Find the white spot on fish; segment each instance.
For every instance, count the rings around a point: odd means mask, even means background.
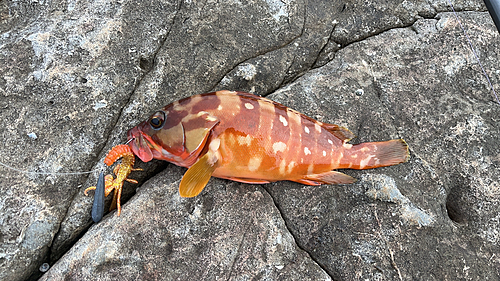
[[[245,103],[245,107],[250,110],[255,108],[254,107],[253,105],[249,103]]]
[[[217,118],[216,118],[212,116],[208,115],[205,119],[208,121],[212,122],[217,121]]]
[[[312,162],[308,167],[307,175],[308,174],[313,174],[313,171],[314,165]]]
[[[316,122],[318,123],[315,123],[315,129],[318,133],[322,133],[320,132],[322,131],[320,123]]]
[[[332,144],[333,146],[333,144],[332,140],[328,139],[328,143]]]
[[[321,152],[323,153],[323,156],[326,156],[326,151]]]
[[[287,147],[287,145],[285,143],[281,142],[274,142],[272,146],[274,153],[280,152],[284,152]]]
[[[368,147],[364,147],[359,150],[362,152],[366,152],[370,150]]]
[[[309,147],[304,147],[304,151],[305,155],[310,155],[311,153],[311,151],[307,148]]]
[[[279,169],[279,173],[282,175],[286,174],[285,173],[286,164],[285,160],[282,160],[280,163]]]
[[[344,142],[343,147],[347,149],[351,149],[352,148],[352,144],[349,144],[345,143]]]
[[[308,127],[304,127],[304,131],[308,134],[310,133],[310,131]]]
[[[364,159],[360,161],[360,167],[361,169],[365,168],[368,164],[368,163],[374,156],[372,155],[367,156],[365,159]]]
[[[219,149],[220,145],[220,139],[216,138],[217,139],[214,139],[210,142],[209,147],[210,150],[215,151]]]
[[[291,161],[288,166],[287,171],[288,174],[290,174],[295,166],[297,164],[293,161]]]
[[[250,135],[246,135],[245,137],[241,136],[237,136],[237,138],[238,144],[243,145],[245,145],[250,146],[253,139]]]
[[[218,111],[219,109],[219,111],[223,109],[222,105],[219,105],[217,109]]]
[[[280,122],[282,122],[285,127],[289,124],[288,123],[286,119],[286,118],[281,115],[279,117]]]
[[[260,166],[262,161],[262,158],[260,157],[254,157],[250,158],[248,166],[249,171],[253,172],[257,170]]]

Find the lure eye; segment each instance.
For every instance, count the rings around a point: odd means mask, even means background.
[[[158,111],[150,118],[149,123],[152,128],[156,130],[158,130],[162,128],[165,122],[166,116],[164,112],[162,111]]]

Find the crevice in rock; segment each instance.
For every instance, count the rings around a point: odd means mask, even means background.
[[[418,20],[423,19],[433,19],[440,20],[436,18],[439,13],[452,12],[450,7],[450,10],[435,11],[435,13],[430,16],[428,15],[422,15],[418,12],[419,18],[415,18],[415,19],[406,25],[394,26],[384,29],[360,38],[356,40],[349,42],[346,44],[338,44],[340,45],[339,49],[334,52],[336,53],[345,48],[355,43],[357,43],[372,37],[374,37],[383,33],[389,31],[393,29],[407,28],[411,28]],[[318,61],[324,47],[328,45],[328,42],[338,42],[332,39],[333,35],[336,25],[332,29],[330,36],[327,42],[323,48],[318,54],[313,65],[305,72],[296,74],[294,78],[286,83],[281,83],[279,87],[280,88],[286,85],[292,83],[301,77],[306,73],[311,70],[319,68],[327,64],[335,59],[335,54],[332,59],[328,60],[325,64],[317,65],[316,62]],[[486,12],[481,10],[456,10],[457,13],[464,12]]]
[[[286,85],[291,83],[291,81],[295,81],[295,79],[299,76],[301,76],[307,72],[311,69],[310,67],[302,72],[303,73],[297,73],[293,75],[289,75],[292,67],[293,67],[297,53],[298,52],[294,52],[294,55],[292,60],[283,74],[283,79],[279,83],[277,88],[270,92],[271,93],[281,88]],[[304,4],[303,18],[303,22],[300,34],[297,38],[293,40],[290,44],[294,43],[294,41],[300,38],[304,35],[306,29],[307,13],[307,4]]]
[[[333,42],[341,46],[334,53],[334,54],[348,46],[355,43],[360,42],[369,38],[377,36],[392,29],[411,28],[418,20],[425,19],[435,19],[439,13],[447,12],[451,12],[451,8],[448,10],[436,11],[430,15],[418,13],[419,16],[407,24],[391,26],[355,40],[343,45],[332,39],[337,24],[333,25],[330,32],[329,38],[323,46],[318,52],[316,58],[309,68],[304,71],[288,76],[289,71],[293,66],[294,60],[293,58],[288,67],[284,72],[283,78],[276,89],[272,89],[267,93],[258,93],[263,96],[266,96],[283,87],[294,82],[308,72],[321,67],[335,59],[335,55],[324,64],[318,65],[317,63],[319,60],[322,53],[328,44]],[[220,84],[222,80],[226,76],[237,67],[242,64],[258,57],[289,46],[290,44],[294,44],[296,40],[302,37],[306,28],[306,20],[307,6],[304,9],[304,19],[302,28],[300,34],[293,38],[288,42],[284,43],[283,45],[260,52],[248,58],[244,59],[237,63],[232,67],[212,86],[210,91],[214,90],[216,86]],[[469,12],[473,11],[478,12],[485,12],[481,10],[458,10],[457,13],[462,12]]]
[[[40,267],[37,267],[34,272],[32,272],[30,276],[25,280],[27,281],[35,281],[39,279],[44,273],[45,272],[40,271]],[[49,248],[46,254],[45,253],[45,257],[46,258],[42,259],[48,261],[50,256],[50,250]],[[51,264],[50,264],[51,266],[53,265]]]
[[[381,103],[383,103],[382,96],[384,92],[380,84],[376,79],[374,76],[372,80],[374,90],[376,95]]]
[[[269,195],[272,198],[274,205],[277,209],[278,210],[286,228],[292,236],[297,247],[303,251],[308,254],[312,261],[318,265],[325,273],[329,275],[332,280],[338,280],[338,278],[336,278],[334,273],[333,273],[320,262],[308,251],[297,241],[299,241],[295,234],[289,226],[289,222],[287,220],[284,215],[285,212],[282,210],[280,205],[278,204],[276,199],[270,191],[266,185],[264,185],[263,188]]]
[[[313,68],[317,67],[316,68],[323,66],[330,61],[334,59],[335,56],[334,56],[324,64],[322,64],[318,65],[318,64],[320,57],[323,53],[329,44],[331,42],[332,42],[337,45],[339,44],[332,39],[333,35],[333,34],[337,25],[337,22],[334,22],[329,34],[329,36],[325,43],[319,51],[311,67]]]
[[[141,58],[139,62],[139,67],[144,71],[141,77],[137,80],[131,93],[128,100],[124,104],[120,111],[117,115],[121,117],[123,113],[123,111],[130,102],[136,91],[141,84],[145,77],[155,68],[157,61],[157,57],[160,51],[163,47],[177,19],[178,15],[182,8],[183,0],[180,0],[175,14],[172,18],[172,22],[168,23],[170,26],[167,32],[165,33],[164,38],[161,39],[161,42],[150,59],[145,58]],[[116,127],[116,125],[120,118],[118,118],[112,127]]]
[[[213,91],[229,73],[233,71],[237,67],[242,64],[251,60],[270,53],[287,47],[295,43],[298,39],[302,37],[304,33],[306,28],[306,23],[307,7],[308,6],[304,5],[303,21],[300,33],[293,37],[289,40],[285,42],[281,45],[268,49],[261,51],[250,57],[243,59],[239,62],[234,64],[226,73],[224,73],[218,81],[216,81],[209,91]],[[286,79],[288,72],[294,63],[294,58],[286,70],[284,72],[283,79],[275,89],[271,89],[266,93],[258,93],[259,95],[264,97],[272,93],[278,89],[282,87],[283,83]]]
[[[242,64],[254,59],[258,58],[258,57],[266,55],[270,53],[287,47],[291,44],[293,44],[296,40],[302,36],[302,33],[301,33],[296,36],[295,36],[288,41],[284,42],[282,45],[274,47],[274,48],[267,49],[257,53],[251,57],[245,58],[240,61],[236,63],[231,67],[222,75],[220,79],[215,82],[211,87],[209,91],[210,92],[214,91],[214,90],[229,73],[235,70],[235,68]],[[258,93],[259,95],[264,96],[271,93],[277,89],[273,89],[268,93]],[[292,63],[291,63],[289,67],[285,73],[287,72],[290,67],[291,67]],[[281,86],[276,87],[280,89]]]
[[[116,115],[117,117],[110,127],[110,133],[114,129],[121,118],[123,111],[130,102],[135,92],[149,72],[153,70],[156,62],[156,57],[164,45],[169,35],[176,20],[177,16],[181,9],[183,1],[180,0],[176,12],[170,23],[170,27],[153,55],[151,59],[140,58],[139,67],[144,71],[140,77],[135,83],[134,88],[128,98],[124,105]],[[59,236],[62,223],[66,220],[69,214],[70,208],[79,192],[75,192],[72,198],[64,216],[58,226],[58,229],[54,236],[53,241]],[[111,138],[111,134],[106,134],[106,140],[104,141],[99,149],[99,153],[95,154],[98,155],[92,159],[90,163],[95,163],[104,152],[103,150],[109,142]],[[67,248],[63,250],[65,252],[71,248],[87,231],[92,226],[91,222],[74,240],[69,243]],[[47,260],[51,266],[58,260],[49,260],[53,253],[52,252],[52,246],[49,246],[47,256]],[[82,183],[86,182],[90,174],[82,177]],[[62,257],[64,253],[60,253],[56,256]],[[129,200],[122,200],[122,204],[124,204]],[[32,276],[38,276],[35,272]],[[160,173],[157,170],[155,174]],[[141,186],[137,186],[138,189]]]

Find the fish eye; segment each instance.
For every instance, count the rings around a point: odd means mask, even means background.
[[[149,120],[149,123],[152,128],[156,130],[158,130],[162,128],[165,122],[166,116],[164,112],[162,111],[159,111],[154,114],[154,116],[153,114]]]

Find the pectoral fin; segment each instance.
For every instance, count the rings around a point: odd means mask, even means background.
[[[344,174],[340,172],[332,171],[319,174],[313,174],[304,176],[303,178],[298,180],[293,180],[303,184],[309,185],[332,184],[346,184],[355,183],[356,179],[348,175]]]
[[[184,175],[181,181],[179,188],[180,196],[183,197],[194,197],[198,195],[204,188],[210,179],[213,173],[217,166],[217,160],[213,161],[213,155],[209,152],[197,160],[198,161],[190,167]]]

